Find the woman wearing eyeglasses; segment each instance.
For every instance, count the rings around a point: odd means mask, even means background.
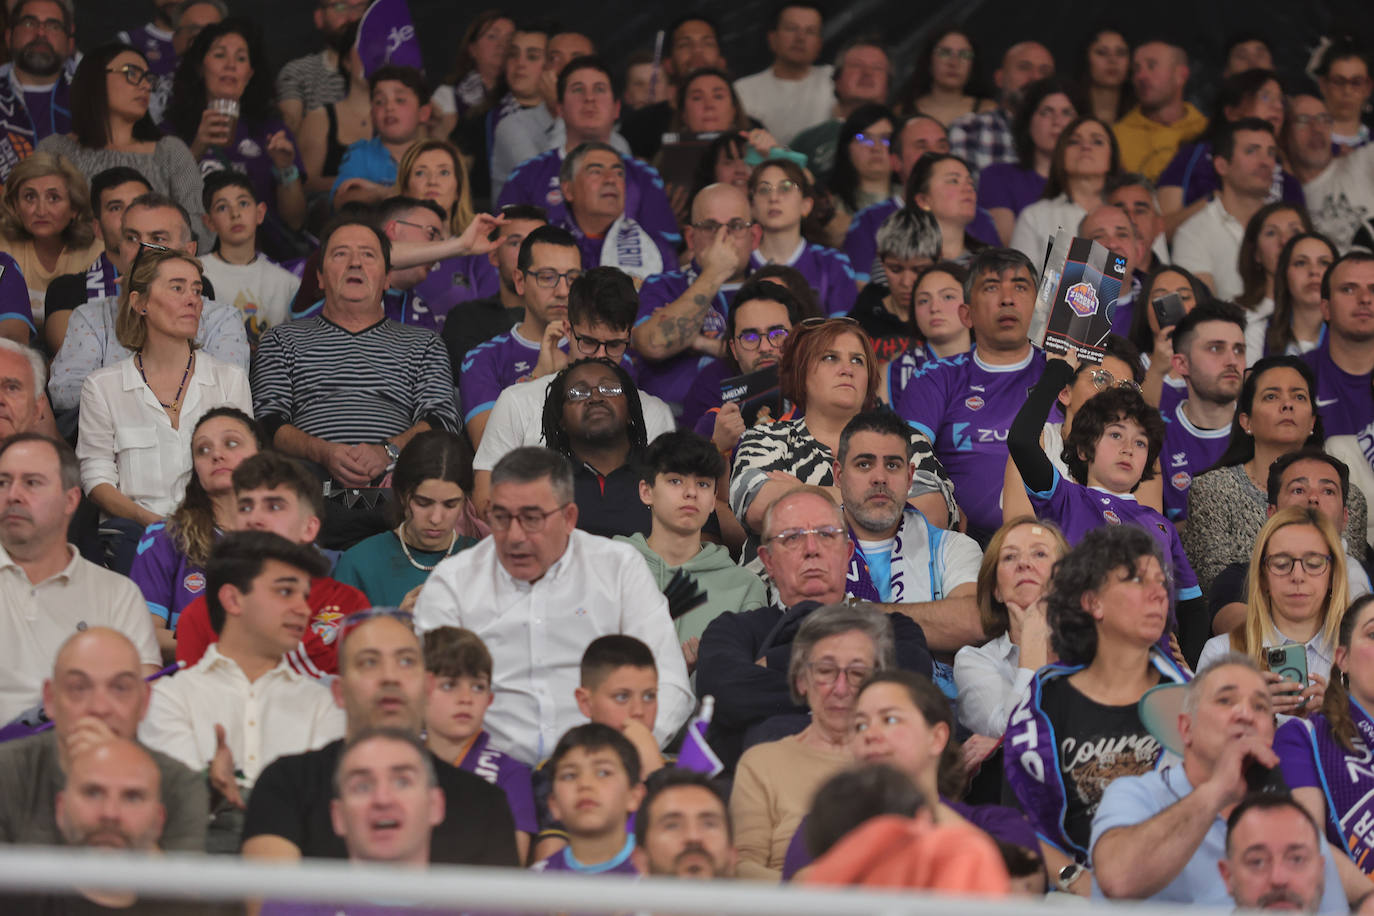
[[[1318,59],[1309,68],[1309,73],[1316,78],[1333,121],[1332,142],[1342,153],[1370,143],[1370,128],[1362,122],[1374,85],[1370,72],[1368,60],[1357,45],[1349,38],[1341,38],[1334,41],[1323,40]]]
[[[115,166],[132,167],[147,179],[154,191],[172,197],[189,213],[193,230],[206,241],[202,228],[202,171],[185,143],[175,136],[164,136],[147,114],[153,82],[144,56],[126,45],[116,43],[99,46],[84,55],[72,82],[72,134],[52,134],[39,143],[39,150],[65,157],[88,177]]]
[[[1247,581],[1247,613],[1243,624],[1228,634],[1218,635],[1207,642],[1198,661],[1199,669],[1233,651],[1249,655],[1265,670],[1275,713],[1302,717],[1321,708],[1328,675],[1332,669],[1341,619],[1349,603],[1344,551],[1340,537],[1329,520],[1316,509],[1291,507],[1276,511],[1259,531],[1251,556]],[[1290,645],[1303,645],[1305,677],[1281,675],[1278,670],[1286,664],[1273,661],[1266,650]]]
[[[935,35],[922,50],[909,81],[898,94],[900,110],[907,114],[924,114],[947,126],[963,115],[996,108],[994,101],[980,97],[975,69],[977,52],[970,38],[959,29],[949,28]]]
[[[730,799],[730,813],[739,855],[739,877],[778,881],[789,843],[812,803],[814,792],[827,778],[851,763],[851,722],[860,687],[873,672],[895,667],[895,651],[891,623],[873,605],[861,603],[853,605],[833,604],[817,608],[805,618],[793,639],[787,674],[793,701],[810,707],[811,721],[800,733],[750,747],[739,760]]]
[[[744,433],[735,452],[730,481],[730,506],[738,520],[754,535],[761,531],[765,511],[784,493],[801,483],[831,488],[837,505],[842,500],[832,471],[842,429],[858,412],[877,406],[878,369],[869,338],[852,318],[805,320],[787,337],[779,367],[782,395],[796,405],[799,418],[754,427]],[[959,516],[953,500],[953,487],[925,437],[912,430],[912,462],[916,471],[908,497],[932,524],[942,528]]]
[[[35,153],[17,164],[6,179],[0,213],[0,249],[13,257],[28,289],[34,322],[41,333],[46,290],[56,276],[86,271],[104,250],[103,241],[95,234],[87,180],[69,160],[47,153]]]
[[[185,140],[204,171],[228,168],[246,173],[254,185],[257,199],[268,205],[268,218],[260,235],[261,247],[271,256],[282,258],[297,256],[286,235],[303,227],[308,213],[304,187],[304,167],[294,135],[281,118],[273,100],[272,74],[262,49],[260,33],[254,23],[244,18],[230,18],[202,29],[178,64],[167,112],[167,123],[175,134]]]
[[[854,215],[867,206],[887,200],[893,195],[893,171],[889,152],[897,118],[888,106],[877,104],[865,104],[854,110],[842,124],[836,146],[834,166],[825,180],[842,221],[832,228],[841,240]]]
[[[123,282],[115,328],[119,344],[134,352],[131,357],[91,373],[82,385],[78,447],[83,487],[102,512],[102,533],[110,568],[127,575],[132,562],[134,545],[145,527],[163,520],[180,501],[192,472],[191,438],[198,418],[213,407],[229,404],[252,416],[252,400],[247,377],[241,369],[198,350],[195,341],[203,305],[201,293],[202,275],[199,261],[176,251],[143,247]]]
[[[415,435],[400,453],[391,480],[399,522],[396,528],[364,539],[341,555],[331,577],[361,590],[375,606],[398,606],[408,609],[411,593],[423,585],[434,568],[446,558],[476,544],[487,530],[470,509],[468,495],[472,489],[472,453],[464,438],[443,430],[431,430]]]
[[[831,315],[847,315],[857,298],[858,290],[854,273],[847,256],[833,249],[807,242],[802,236],[802,223],[811,212],[814,201],[814,191],[805,171],[791,160],[773,160],[757,166],[751,174],[748,187],[754,221],[762,228],[762,237],[750,257],[751,269],[756,270],[768,264],[786,264],[800,271],[815,291],[825,313]]]
[[[1156,540],[1136,525],[1103,525],[1092,530],[1055,567],[1046,599],[1051,651],[1059,661],[1038,670],[1027,693],[1013,709],[1004,737],[1006,778],[1040,838],[1050,877],[1059,876],[1059,889],[1087,895],[1092,883],[1065,866],[1086,862],[1093,816],[1105,789],[1115,779],[1151,771],[1161,754],[1161,746],[1141,722],[1136,705],[1146,690],[1165,682],[1185,682],[1189,677],[1158,645],[1166,628],[1170,607],[1168,564]]]

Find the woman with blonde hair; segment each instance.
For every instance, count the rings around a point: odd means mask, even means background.
[[[47,288],[53,279],[64,274],[85,272],[105,248],[94,230],[94,220],[87,179],[66,157],[45,152],[36,152],[14,166],[5,182],[3,200],[0,204],[0,249],[13,257],[27,285],[35,323],[41,326]]]
[[[252,398],[245,371],[198,350],[195,340],[201,318],[203,273],[199,260],[177,251],[144,244],[133,261],[123,284],[115,326],[117,340],[134,355],[90,374],[82,385],[77,455],[80,460],[83,488],[102,511],[102,530],[109,568],[127,575],[133,559],[133,547],[145,527],[163,519],[180,502],[192,472],[191,436],[199,418],[213,407],[229,404],[252,416]]]
[[[1251,656],[1266,669],[1276,713],[1301,716],[1320,709],[1335,654],[1342,615],[1349,604],[1345,557],[1340,536],[1328,519],[1315,509],[1291,507],[1276,511],[1260,529],[1251,557],[1247,581],[1247,615],[1243,624],[1230,633],[1214,637],[1207,642],[1198,661],[1198,669],[1231,651]],[[1282,680],[1269,663],[1266,650],[1291,645],[1304,645],[1308,684]]]

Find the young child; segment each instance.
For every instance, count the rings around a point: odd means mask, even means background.
[[[574,692],[579,709],[591,722],[613,728],[624,737],[634,749],[639,772],[644,778],[667,764],[652,733],[657,714],[658,672],[652,652],[643,642],[631,636],[611,634],[592,640],[581,659],[580,685]],[[533,789],[540,830],[534,842],[534,861],[546,858],[568,843],[569,833],[553,809],[551,801],[556,776],[551,757],[538,767],[533,775]]]
[[[395,193],[398,165],[410,145],[424,136],[424,126],[430,119],[430,90],[421,71],[409,67],[387,65],[378,69],[370,78],[371,116],[375,137],[353,143],[345,150],[331,194],[335,210],[346,204],[357,202],[375,204]]]
[[[435,677],[425,710],[426,743],[435,755],[461,769],[476,774],[502,789],[506,795],[516,826],[516,843],[521,863],[527,861],[530,846],[537,827],[529,767],[489,745],[490,737],[483,727],[484,716],[493,699],[491,688],[492,660],[489,650],[476,634],[465,629],[445,625],[424,634],[424,655],[426,670]]]
[[[615,538],[629,543],[642,553],[660,589],[681,569],[689,573],[708,600],[673,621],[690,670],[695,665],[699,639],[708,624],[722,613],[750,610],[767,605],[766,589],[759,577],[734,563],[725,547],[702,542],[701,531],[715,506],[717,481],[726,471],[725,459],[710,441],[688,430],[678,430],[657,437],[642,455],[639,494],[652,513],[651,531],[647,539],[642,533]]]
[[[1076,352],[1063,357],[1051,357],[1007,434],[1009,453],[1023,480],[1037,517],[1057,522],[1071,546],[1088,531],[1104,524],[1134,524],[1143,527],[1160,543],[1166,565],[1172,569],[1171,582],[1177,607],[1166,634],[1175,630],[1186,656],[1194,659],[1208,635],[1209,620],[1199,587],[1174,525],[1155,509],[1137,502],[1133,494],[1142,481],[1152,477],[1164,438],[1164,423],[1157,409],[1146,404],[1136,387],[1119,382],[1086,401],[1077,411],[1070,433],[1064,439],[1063,458],[1076,482],[1063,479],[1039,445],[1039,435],[1056,395],[1081,372],[1101,371],[1092,365],[1079,363]]]
[[[202,198],[205,212],[202,217],[204,225],[220,239],[216,249],[202,258],[205,275],[213,285],[218,301],[234,305],[242,314],[250,344],[254,349],[262,332],[288,318],[289,306],[300,285],[300,279],[260,254],[257,248],[257,230],[266,217],[267,205],[256,199],[253,186],[247,175],[231,170],[219,170],[205,177]]]
[[[572,728],[561,738],[546,766],[553,775],[553,789],[549,801],[550,810],[565,826],[569,845],[533,866],[535,871],[570,871],[591,874],[640,874],[630,858],[636,843],[627,828],[628,817],[637,810],[644,793],[636,748],[616,728],[594,722]]]

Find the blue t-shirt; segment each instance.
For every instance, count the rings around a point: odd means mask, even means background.
[[[979,359],[976,345],[971,351],[931,363],[911,378],[895,405],[898,413],[933,443],[935,453],[955,485],[955,497],[967,516],[972,529],[969,533],[982,542],[1001,526],[1001,485],[1008,456],[1007,437],[1009,427],[1044,369],[1046,356],[1034,347],[1019,363],[994,367]]]
[[[1160,456],[1163,479],[1163,504],[1167,518],[1174,523],[1187,519],[1188,492],[1193,479],[1213,466],[1225,451],[1230,435],[1231,425],[1209,430],[1200,429],[1188,421],[1180,403],[1167,413],[1161,413],[1166,425],[1165,436]]]
[[[394,185],[397,177],[397,163],[379,136],[371,139],[357,141],[346,148],[339,167],[339,173],[330,192],[331,201],[336,194],[341,184],[350,179],[359,178],[383,185]]]
[[[1330,335],[1326,334],[1316,348],[1302,355],[1301,359],[1309,365],[1316,377],[1315,408],[1322,420],[1325,437],[1356,434],[1374,422],[1374,400],[1371,396],[1371,373],[1353,375],[1344,371],[1335,364],[1330,355]]]
[[[855,548],[860,551],[867,566],[869,575],[875,588],[878,592],[880,601],[886,603],[891,600],[891,563],[894,540],[890,538],[883,541],[858,541]]]

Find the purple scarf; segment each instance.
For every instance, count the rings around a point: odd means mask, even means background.
[[[909,507],[904,512],[895,536],[891,554],[890,567],[889,596],[885,597],[879,594],[862,551],[859,547],[859,540],[852,526],[848,526],[848,534],[855,548],[847,573],[846,594],[858,600],[876,603],[896,603],[913,600],[928,601],[940,600],[944,597],[939,574],[934,558],[939,550],[943,532],[930,524],[919,510]],[[931,594],[928,598],[910,599],[905,596],[905,585],[901,563],[903,544],[902,534],[908,524],[914,524],[914,518],[927,526],[927,547],[926,558],[929,566]]]

